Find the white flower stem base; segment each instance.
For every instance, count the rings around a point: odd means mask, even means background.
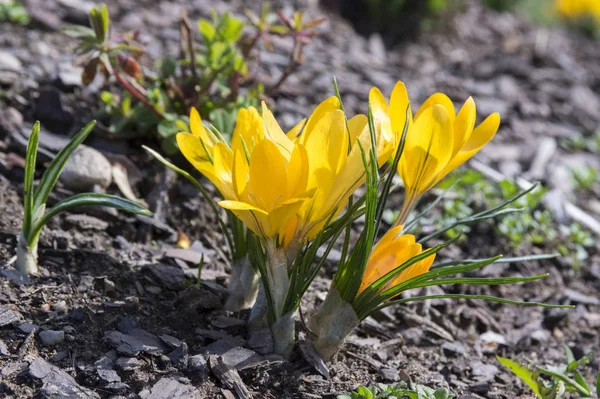
[[[30,248],[26,240],[22,234],[19,237],[17,247],[17,257],[16,268],[23,273],[27,275],[37,274],[38,272],[37,260],[38,256],[38,247],[37,242]]]
[[[289,312],[280,318],[270,327],[273,334],[273,345],[274,352],[288,358],[291,356],[294,347],[295,339],[295,312]]]
[[[247,257],[243,257],[233,263],[232,270],[232,274],[228,288],[229,295],[224,308],[230,311],[239,311],[243,309],[251,308],[254,304],[257,298],[259,282],[259,276],[255,271]]]
[[[313,315],[309,322],[309,327],[318,337],[312,341],[314,348],[318,355],[325,361],[330,361],[343,345],[346,338],[358,325],[360,321],[351,304],[344,301],[341,297],[337,289],[332,285],[325,300],[322,304],[317,313]]]

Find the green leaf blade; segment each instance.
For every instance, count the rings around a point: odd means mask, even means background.
[[[29,138],[26,156],[24,188],[24,208],[23,233],[26,237],[30,232],[31,226],[33,222],[34,204],[34,179],[39,141],[40,127],[40,123],[38,120],[33,126],[31,134]]]
[[[538,398],[541,398],[541,395],[537,379],[536,373],[521,365],[507,358],[496,356],[497,360],[507,368],[527,385],[531,388]]]

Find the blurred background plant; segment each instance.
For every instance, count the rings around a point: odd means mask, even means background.
[[[597,398],[600,393],[600,372],[595,379],[596,396],[593,391],[584,378],[584,373],[581,367],[590,363],[593,358],[594,353],[589,353],[583,356],[579,359],[576,359],[573,352],[568,346],[564,345],[566,356],[566,364],[542,367],[538,365],[534,365],[524,366],[512,360],[505,358],[497,357],[498,361],[512,372],[532,390],[538,399],[560,399],[570,397],[575,397],[592,399]]]
[[[427,386],[410,382],[401,382],[393,385],[378,384],[367,387],[363,386],[359,386],[355,391],[338,395],[336,399],[381,399],[385,398],[410,399],[452,399],[456,396],[445,388],[434,389]]]
[[[542,205],[543,196],[549,191],[547,187],[539,187],[516,201],[513,205],[524,210],[518,213],[511,213],[497,217],[491,222],[499,237],[505,240],[507,245],[515,249],[528,247],[529,245],[554,247],[569,260],[574,269],[578,269],[583,261],[588,258],[588,249],[594,245],[591,233],[575,222],[565,226],[554,222],[551,211]],[[424,225],[430,225],[438,229],[442,227],[439,220],[444,220],[444,224],[466,218],[484,209],[492,207],[521,192],[516,183],[506,180],[497,184],[489,180],[480,172],[469,169],[462,169],[455,172],[438,185],[439,190],[448,190],[441,202],[439,213],[423,220]],[[469,241],[469,232],[474,227],[461,224],[445,232],[447,238],[456,238],[464,231],[461,241]],[[591,179],[596,182],[595,170],[590,170],[582,178],[587,185]]]
[[[0,0],[0,23],[14,23],[18,24],[27,25],[30,21],[30,17],[25,7],[21,3],[20,1],[14,0]]]
[[[90,10],[91,29],[83,26],[71,26],[64,29],[65,33],[79,40],[77,63],[83,66],[83,84],[91,84],[99,72],[107,78],[113,77],[125,92],[103,91],[100,97],[104,107],[101,117],[108,118],[110,132],[127,137],[142,137],[154,134],[161,143],[162,151],[172,155],[176,150],[175,134],[181,131],[189,131],[189,111],[193,106],[198,109],[203,119],[211,123],[227,137],[232,133],[238,110],[250,106],[257,106],[262,97],[275,95],[284,82],[304,60],[304,48],[317,33],[314,28],[326,19],[319,19],[306,22],[302,12],[295,12],[290,19],[282,13],[271,13],[268,4],[264,2],[259,15],[247,10],[245,21],[228,13],[220,15],[213,11],[212,19],[200,19],[197,24],[202,44],[197,45],[191,23],[184,14],[180,20],[180,56],[156,60],[152,69],[143,67],[141,61],[145,49],[138,39],[139,31],[113,35],[107,5]],[[251,73],[260,61],[253,51],[261,43],[269,50],[271,39],[275,36],[291,40],[292,44],[288,64],[277,79],[267,87],[253,77]],[[250,30],[248,37],[243,34]]]

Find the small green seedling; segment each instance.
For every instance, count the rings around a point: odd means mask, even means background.
[[[585,399],[597,399],[600,392],[600,371],[596,379],[596,396],[585,380],[581,372],[578,368],[590,362],[594,354],[590,353],[577,360],[576,360],[572,351],[566,344],[565,348],[567,364],[543,367],[536,365],[527,367],[507,358],[497,357],[498,361],[504,365],[528,386],[535,394],[538,399],[560,399],[570,397],[575,397]]]
[[[99,193],[82,193],[67,198],[59,202],[50,209],[46,209],[47,200],[69,158],[73,152],[86,138],[92,130],[96,122],[91,122],[78,132],[68,144],[58,153],[42,176],[34,192],[34,178],[40,130],[39,120],[34,126],[29,139],[26,156],[24,191],[24,210],[23,225],[17,248],[17,269],[26,274],[37,274],[38,241],[41,231],[51,217],[75,207],[86,206],[101,206],[110,207],[137,214],[148,216],[153,215],[150,211],[134,202],[111,195]]]
[[[433,389],[424,385],[402,382],[394,385],[377,384],[369,387],[359,386],[356,391],[339,395],[338,394],[337,399],[381,399],[385,398],[408,399],[450,399],[455,398],[455,395],[444,388]]]

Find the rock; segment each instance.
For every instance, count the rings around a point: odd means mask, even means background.
[[[243,326],[247,323],[245,321],[236,318],[219,315],[210,320],[211,324],[216,328],[225,329],[229,328]]]
[[[188,345],[183,341],[180,346],[172,352],[168,354],[168,356],[172,363],[177,369],[182,370],[187,369],[188,365],[189,358],[188,353]]]
[[[166,398],[173,399],[180,399],[197,398],[201,397],[199,391],[192,386],[182,384],[175,379],[163,377],[152,387],[151,391],[144,390],[139,394],[142,399],[162,399]]]
[[[24,333],[28,335],[31,331],[39,329],[39,326],[34,324],[29,323],[25,323],[20,325],[19,325],[18,329]]]
[[[0,50],[0,70],[5,70],[18,72],[22,71],[22,64],[20,60],[12,54],[8,52]]]
[[[134,357],[119,357],[115,362],[115,366],[119,368],[124,371],[128,371],[135,370],[141,367],[145,364],[143,361],[138,359]]]
[[[79,228],[83,230],[104,231],[108,228],[109,224],[108,222],[92,216],[83,214],[70,214],[65,217],[65,221],[74,226]]]
[[[185,278],[185,274],[180,266],[169,265],[165,264],[156,264],[149,267],[151,272],[164,284],[167,288],[175,290],[182,288],[184,285]]]
[[[40,397],[57,398],[69,398],[71,399],[82,398],[93,399],[101,397],[93,391],[78,384],[73,377],[64,371],[40,358],[38,358],[29,365],[29,373],[33,378],[41,379],[43,384],[40,393]]]
[[[269,354],[273,352],[273,338],[271,330],[267,328],[263,329],[249,331],[248,346],[252,349],[261,354]]]
[[[586,295],[578,291],[570,289],[565,289],[564,294],[570,301],[587,305],[600,305],[600,301],[597,297],[591,296]]]
[[[158,337],[172,349],[176,349],[182,345],[182,341],[178,339],[175,337],[165,334]]]
[[[131,331],[137,327],[137,322],[133,317],[127,316],[125,316],[120,319],[118,326],[119,331],[124,334],[128,334]]]
[[[74,327],[68,325],[63,328],[63,331],[68,334],[72,334],[76,333],[76,331]]]
[[[106,189],[112,181],[111,166],[110,162],[98,151],[90,147],[80,145],[75,151],[65,166],[60,178],[67,188],[80,192],[91,190],[96,185]]]
[[[381,368],[377,371],[380,377],[386,382],[395,382],[399,381],[400,378],[398,370],[393,368],[388,367],[384,367],[382,368]]]
[[[504,336],[499,334],[492,331],[488,331],[480,336],[480,338],[482,345],[482,351],[486,353],[495,353],[500,345],[506,345],[507,341]]]
[[[82,82],[81,75],[82,77],[83,68],[74,65],[70,62],[68,63],[59,64],[58,69],[58,78],[61,84],[66,87],[77,87],[82,86]]]
[[[480,382],[492,381],[499,370],[496,366],[482,363],[481,361],[473,361],[470,365],[472,371],[472,375]]]
[[[92,289],[93,289],[95,278],[92,276],[83,276],[80,278],[80,282],[77,288],[78,292],[85,293],[83,292],[87,292]]]
[[[111,331],[105,332],[104,338],[120,353],[130,356],[135,356],[141,352],[153,355],[162,355],[168,348],[157,336],[139,328],[135,328],[126,334],[116,331]]]
[[[7,356],[11,355],[10,354],[10,353],[7,346],[4,341],[3,342],[0,338],[0,355]]]
[[[549,308],[545,310],[544,315],[544,319],[543,323],[545,327],[551,330],[558,326],[560,322],[568,316],[570,309],[556,308]]]
[[[462,343],[458,342],[446,342],[442,344],[441,348],[443,352],[446,356],[456,356],[463,355],[466,353],[466,349],[464,345]]]
[[[74,115],[64,104],[62,92],[53,87],[47,87],[39,90],[39,95],[35,101],[34,107],[33,118],[41,121],[43,126],[53,132],[66,134],[71,129],[74,119]],[[42,133],[40,133],[40,146],[43,147],[49,141],[42,137]]]
[[[215,355],[220,357],[225,365],[233,369],[243,368],[261,361],[262,357],[252,350],[237,346],[234,346],[224,340],[218,340],[204,348],[204,350],[207,355]]]
[[[550,331],[544,329],[540,329],[535,331],[531,334],[531,340],[539,342],[537,343],[542,343],[546,342],[551,338],[551,334]]]
[[[121,378],[117,373],[115,370],[100,368],[97,371],[99,377],[106,383],[121,382]]]
[[[69,352],[67,351],[62,351],[58,352],[53,356],[49,359],[53,362],[58,362],[68,357],[69,356]]]
[[[39,336],[43,344],[47,346],[53,346],[59,344],[64,341],[65,337],[65,331],[44,330],[46,331],[40,331]]]
[[[85,310],[84,309],[79,307],[74,309],[70,312],[69,317],[73,320],[81,322],[85,320],[86,316]]]
[[[1,305],[0,306],[0,327],[1,327],[13,324],[21,320],[22,316],[19,312],[15,311],[12,310],[5,306]]]
[[[210,258],[206,254],[190,249],[170,248],[165,251],[164,257],[171,258],[180,259],[190,264],[194,267],[198,266],[202,260],[203,255],[205,264],[206,263],[210,262]]]
[[[53,304],[53,310],[58,313],[61,314],[67,314],[68,312],[68,307],[66,303],[66,301],[60,301]]]
[[[94,361],[94,366],[98,369],[102,368],[103,369],[111,369],[113,365],[113,361],[110,357],[106,356],[104,356],[95,362]]]
[[[32,283],[32,281],[30,277],[22,272],[16,269],[2,269],[0,272],[0,276],[6,278],[10,281],[17,286],[28,285]]]
[[[199,354],[188,357],[188,371],[195,375],[203,378],[206,377],[208,370],[208,365],[206,360],[204,356]]]

